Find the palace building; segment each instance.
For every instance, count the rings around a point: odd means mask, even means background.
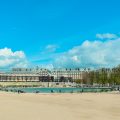
[[[0,75],[0,81],[8,81],[10,82],[14,81],[19,82],[74,82],[76,80],[83,80],[85,76],[86,71],[84,70],[80,70],[79,68],[77,69],[55,69],[51,70],[40,68],[36,67],[38,68],[13,68],[11,71],[7,72],[1,72]]]

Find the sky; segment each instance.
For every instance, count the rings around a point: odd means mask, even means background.
[[[25,67],[30,67],[37,66],[51,68],[55,67],[64,68],[89,67],[112,67],[120,64],[120,28],[120,0],[3,0],[5,1],[0,0],[0,68]]]

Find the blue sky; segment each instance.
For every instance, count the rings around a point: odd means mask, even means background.
[[[9,57],[4,55],[0,56],[0,66],[4,68],[3,62],[4,58],[7,62],[7,67],[11,66],[16,63],[21,62],[16,58],[18,62],[11,57],[16,56],[15,52],[23,52],[23,56],[22,61],[25,60],[26,65],[26,61],[31,65],[46,65],[50,66],[59,64],[56,59],[63,61],[64,54],[67,56],[70,50],[73,50],[77,46],[82,46],[87,39],[92,43],[97,39],[101,42],[101,38],[97,38],[96,39],[96,34],[113,34],[117,36],[117,37],[111,39],[119,39],[120,29],[120,1],[118,0],[6,0],[2,1],[0,1],[0,49],[2,50],[1,54],[5,50],[8,52],[10,52]],[[109,44],[110,37],[108,38],[102,39],[102,43],[104,41]],[[67,60],[66,65],[62,65],[62,67],[66,67],[71,66]],[[82,62],[78,64],[76,63],[72,67],[77,67],[81,66]],[[79,56],[77,52],[78,58],[82,54],[79,50]],[[87,58],[87,59],[89,63],[89,58]],[[74,58],[75,55],[71,57]],[[78,59],[81,61],[81,58]],[[22,66],[22,63],[19,65]],[[86,67],[88,66],[90,65],[86,65]],[[11,62],[9,62],[12,61],[12,65]]]

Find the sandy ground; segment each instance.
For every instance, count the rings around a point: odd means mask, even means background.
[[[120,94],[116,93],[93,93],[73,94],[24,94],[10,93],[0,92],[0,120],[120,120]]]

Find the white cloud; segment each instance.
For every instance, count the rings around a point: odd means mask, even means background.
[[[47,63],[49,64],[40,64],[39,66],[40,68],[53,69],[54,68],[53,64],[49,63],[51,64]]]
[[[71,58],[73,61],[79,62],[78,55],[77,57],[76,55]]]
[[[55,52],[56,50],[59,46],[58,45],[50,44],[51,45],[47,45],[45,48],[45,52]]]
[[[115,34],[107,33],[103,33],[105,34],[96,34],[96,38],[103,39],[115,39],[119,37]]]
[[[0,68],[5,68],[20,67],[26,67],[27,65],[27,60],[25,55],[23,51],[17,51],[13,52],[11,49],[7,48],[2,48],[4,49],[0,49]]]
[[[99,41],[91,41],[87,40],[83,42],[80,46],[77,46],[71,49],[67,52],[63,53],[56,58],[54,62],[54,66],[57,67],[95,67],[93,68],[102,67],[112,67],[117,65],[120,64],[120,38],[119,38],[115,40]]]

